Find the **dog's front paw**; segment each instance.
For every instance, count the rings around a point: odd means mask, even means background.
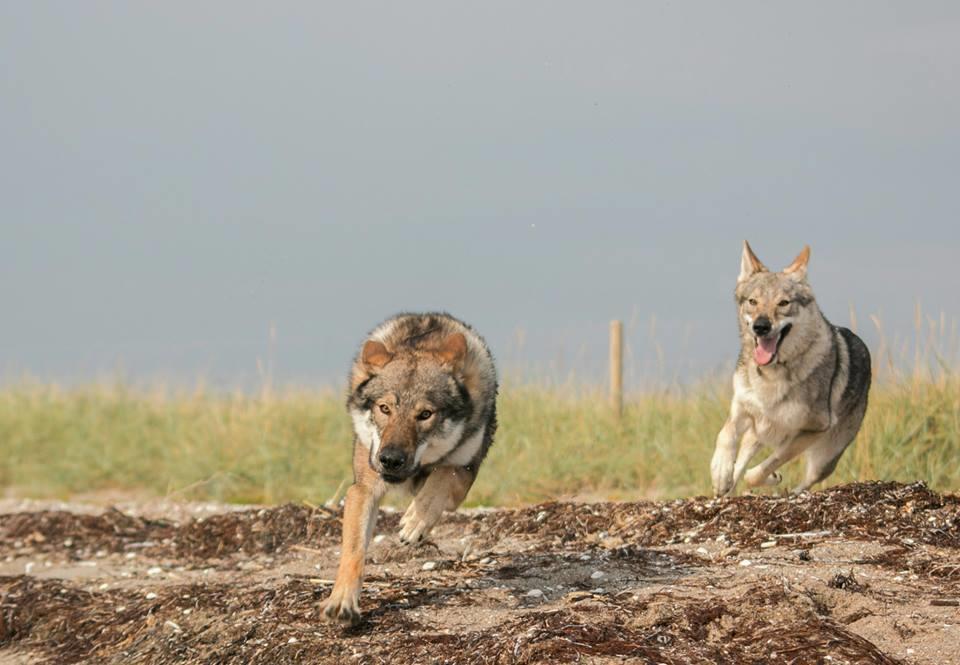
[[[711,473],[713,490],[716,497],[721,497],[726,495],[732,491],[734,484],[734,460],[723,454],[718,450],[714,455],[711,464]]]
[[[419,543],[426,535],[432,526],[420,516],[416,514],[411,515],[409,510],[401,521],[399,535],[401,543],[406,545]]]
[[[350,590],[346,591],[335,586],[323,609],[323,614],[326,619],[348,626],[357,624],[361,618],[361,613],[359,607],[359,590]]]
[[[427,535],[442,514],[442,510],[431,510],[429,506],[426,507],[415,499],[401,518],[399,536],[402,544],[416,544],[421,542]]]

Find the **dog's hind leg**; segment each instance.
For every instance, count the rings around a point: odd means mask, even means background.
[[[792,494],[798,494],[809,489],[813,485],[827,478],[835,469],[848,444],[843,442],[835,437],[824,435],[806,450],[805,454],[806,462],[805,475],[803,481],[792,490]]]
[[[401,520],[400,540],[404,543],[417,543],[426,536],[439,519],[444,511],[454,511],[462,502],[473,483],[476,474],[463,467],[449,466],[439,466],[430,473],[417,493]]]

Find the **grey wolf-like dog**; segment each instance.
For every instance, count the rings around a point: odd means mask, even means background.
[[[711,468],[713,488],[717,497],[730,493],[742,478],[749,487],[778,484],[782,479],[777,469],[802,453],[807,463],[803,480],[792,491],[798,494],[832,474],[841,456],[857,434],[865,414],[871,378],[870,353],[861,339],[848,329],[832,325],[820,311],[806,277],[810,250],[806,246],[791,264],[781,272],[771,272],[744,241],[740,272],[735,292],[741,341],[741,349],[733,379],[734,394],[728,417],[717,438]],[[763,446],[771,450],[768,458],[751,468],[747,466]]]
[[[353,461],[354,483],[347,491],[344,508],[341,559],[334,587],[323,611],[327,618],[351,625],[360,620],[359,597],[366,551],[375,526],[379,503],[389,486],[401,488],[413,494],[413,500],[401,520],[400,541],[409,545],[424,539],[444,511],[453,511],[462,503],[493,440],[496,427],[497,380],[493,358],[483,339],[469,326],[445,313],[399,314],[371,331],[353,362],[347,406],[355,432]]]

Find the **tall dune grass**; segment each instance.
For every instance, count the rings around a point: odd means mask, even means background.
[[[0,486],[7,495],[59,497],[110,491],[179,498],[245,502],[326,501],[350,480],[351,430],[340,393],[266,390],[258,396],[135,390],[120,385],[71,388],[25,383],[0,390]],[[532,385],[513,379],[503,387],[499,404],[500,429],[467,504],[502,505],[564,497],[603,498],[665,498],[710,493],[709,462],[716,434],[726,417],[730,394],[727,381],[712,380],[688,387],[669,387],[630,396],[621,419],[615,417],[601,391],[587,387]],[[922,317],[918,309],[916,334],[910,344],[882,338],[874,353],[875,381],[863,429],[827,484],[872,479],[923,480],[939,490],[960,490],[960,378],[956,372],[957,336],[943,318]],[[785,467],[785,488],[800,479],[800,462]]]
[[[63,391],[51,386],[23,386],[0,391],[0,483],[8,494],[52,498],[112,489],[180,498],[269,503],[290,500],[325,501],[349,478],[351,434],[340,396],[329,393],[291,393],[267,398],[200,394],[142,394],[119,387],[90,387]],[[709,493],[708,465],[715,435],[726,416],[728,390],[716,385],[637,396],[628,402],[622,419],[615,418],[601,394],[507,385],[500,401],[500,426],[495,443],[468,500],[472,504],[512,504],[565,496],[600,498],[673,497]],[[939,381],[887,381],[875,387],[862,431],[829,483],[871,479],[924,480],[940,490],[960,490],[960,380],[953,376]],[[798,479],[799,463],[788,466],[785,484]]]

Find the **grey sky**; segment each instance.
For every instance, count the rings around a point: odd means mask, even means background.
[[[692,376],[729,364],[737,343],[732,294],[742,238],[748,237],[765,263],[781,267],[809,242],[812,284],[827,315],[845,325],[852,302],[871,343],[867,314],[880,314],[889,334],[911,334],[914,304],[956,318],[960,222],[960,9],[956,2],[681,3],[677,2],[287,3],[8,2],[0,2],[0,288],[5,322],[0,331],[0,374],[8,382],[24,373],[72,383],[122,371],[133,380],[256,382],[256,358],[267,358],[269,325],[275,324],[274,371],[277,381],[316,385],[342,379],[358,338],[383,317],[402,309],[445,308],[472,323],[486,336],[503,363],[601,377],[608,319],[630,320],[631,382],[656,374]],[[661,371],[649,332],[653,314],[664,360]]]

